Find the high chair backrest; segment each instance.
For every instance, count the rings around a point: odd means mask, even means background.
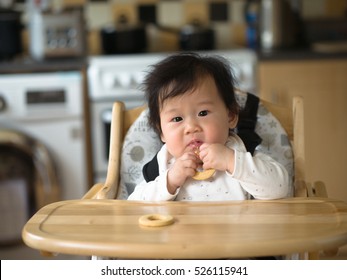
[[[307,196],[307,188],[305,180],[305,156],[304,145],[305,141],[304,124],[304,102],[302,97],[297,96],[292,99],[292,110],[264,100],[261,101],[267,109],[277,118],[282,125],[286,132],[291,142],[292,147],[293,151],[294,161],[294,196],[301,197]]]
[[[110,150],[107,177],[105,182],[94,185],[83,198],[88,199],[96,198],[97,199],[115,199],[119,190],[120,176],[121,154],[124,138],[128,130],[134,122],[146,107],[144,106],[126,110],[122,102],[115,102],[113,106],[111,128]],[[287,134],[292,146],[294,157],[294,196],[307,196],[309,193],[305,181],[304,162],[305,164],[304,149],[304,106],[302,97],[294,97],[292,110],[263,100],[260,101],[266,109],[278,120]]]

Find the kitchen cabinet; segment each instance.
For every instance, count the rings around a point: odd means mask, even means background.
[[[258,67],[258,84],[259,94],[261,98],[289,107],[293,96],[299,95],[304,97],[305,115],[305,133],[306,175],[307,181],[321,180],[325,182],[329,196],[347,201],[347,112],[347,57],[336,59],[306,59],[288,60],[284,59],[270,60],[260,60]]]

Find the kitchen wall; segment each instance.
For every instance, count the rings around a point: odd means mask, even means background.
[[[216,38],[216,48],[221,49],[229,48],[235,45],[246,46],[246,23],[244,17],[244,8],[247,0],[231,0],[227,1],[215,0],[169,0],[165,1],[153,0],[108,0],[102,1],[89,2],[86,6],[86,16],[90,33],[90,52],[94,54],[100,53],[100,46],[98,38],[98,30],[103,26],[116,21],[121,14],[126,14],[131,24],[135,24],[139,22],[140,17],[146,16],[151,21],[151,12],[155,11],[153,16],[155,21],[160,25],[178,28],[195,20],[199,20],[203,24],[211,26],[215,30]],[[302,13],[305,18],[319,17],[324,16],[341,16],[345,14],[347,5],[347,0],[302,0]],[[147,28],[149,39],[149,52],[162,51],[173,51],[178,49],[178,42],[177,37],[173,34],[160,32],[152,25]],[[76,1],[84,1],[82,0],[65,0],[67,4]]]
[[[179,28],[195,20],[211,27],[215,30],[216,38],[216,48],[221,49],[229,48],[235,45],[242,46],[246,46],[246,23],[244,17],[244,8],[247,0],[230,0],[226,1],[220,0],[51,0],[52,6],[56,8],[77,5],[83,5],[85,9],[85,15],[88,34],[88,45],[90,54],[96,55],[102,53],[99,38],[99,32],[101,28],[110,24],[115,24],[121,15],[126,15],[130,25],[134,25],[139,23],[143,19],[152,23],[147,25],[147,34],[149,38],[148,52],[165,51],[174,51],[178,49],[178,36],[172,33],[159,31],[153,23],[159,24],[168,27]],[[304,18],[327,17],[337,17],[346,16],[347,10],[347,0],[301,0],[301,11]],[[29,20],[29,16],[24,16],[25,21]],[[24,42],[28,41],[27,35],[25,35]]]

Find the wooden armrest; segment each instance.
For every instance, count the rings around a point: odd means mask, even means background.
[[[303,180],[296,180],[294,183],[295,188],[295,192],[294,196],[297,197],[306,197],[308,196],[307,187],[308,189],[308,184]]]
[[[103,189],[104,185],[104,183],[98,183],[94,185],[89,189],[89,191],[81,198],[84,199],[97,199],[98,193]]]
[[[320,181],[316,181],[314,184],[314,186],[315,196],[320,197],[328,197],[328,195],[324,182]]]
[[[81,198],[84,199],[115,199],[116,195],[116,194],[115,190],[119,189],[111,185],[108,185],[107,182],[105,183],[98,183],[92,186],[92,188]]]
[[[312,184],[308,183],[306,184],[307,188],[307,193],[308,197],[328,197],[327,191],[324,182],[320,181],[317,181]],[[337,255],[338,253],[339,248],[332,248],[334,249],[327,250],[323,250],[322,252],[323,256],[332,257]],[[314,253],[309,253],[308,258],[311,259],[320,259],[319,252],[312,252]]]
[[[327,191],[325,186],[324,182],[320,181],[317,181],[312,184],[307,183],[307,191],[308,197],[328,197]]]

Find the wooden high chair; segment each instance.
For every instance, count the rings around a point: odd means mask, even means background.
[[[265,107],[281,124],[287,134],[292,146],[294,157],[294,197],[310,197],[314,196],[323,197],[328,197],[324,183],[320,181],[309,183],[305,181],[305,154],[304,145],[305,141],[304,124],[304,103],[302,97],[294,97],[292,110],[263,100],[260,101]],[[120,167],[122,146],[125,135],[132,124],[146,107],[144,106],[133,109],[127,110],[122,102],[115,102],[113,106],[111,128],[111,133],[109,159],[106,181],[103,183],[97,183],[84,195],[83,199],[115,199],[120,188]],[[303,254],[298,257],[301,259],[314,259],[319,258],[319,252],[315,253]],[[324,252],[334,256],[338,250],[333,250],[330,252]]]
[[[323,182],[319,181],[310,184],[305,181],[305,157],[304,144],[305,140],[304,129],[304,103],[302,97],[294,97],[292,111],[287,108],[262,100],[260,101],[266,108],[270,112],[278,119],[290,139],[294,155],[294,196],[298,197],[317,196],[327,197],[327,193]],[[128,130],[132,124],[146,107],[143,106],[128,110],[125,110],[125,105],[121,102],[114,102],[112,113],[110,148],[108,169],[105,183],[97,183],[84,195],[83,199],[114,199],[119,191],[121,151],[124,138]]]

